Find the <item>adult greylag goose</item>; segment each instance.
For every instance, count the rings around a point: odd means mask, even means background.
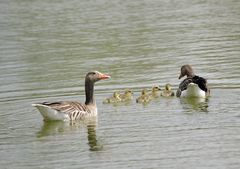
[[[116,103],[121,102],[120,93],[116,91],[115,91],[112,96],[104,100],[103,103]]]
[[[36,107],[40,112],[45,120],[61,120],[65,121],[72,120],[76,120],[81,119],[87,117],[96,116],[97,114],[97,108],[96,103],[94,97],[94,83],[100,80],[106,79],[110,78],[110,76],[99,72],[97,71],[93,71],[95,72],[90,72],[86,74],[85,81],[85,93],[86,97],[85,104],[75,101],[67,101],[51,102],[47,102],[32,104],[32,106]]]
[[[174,96],[174,92],[171,90],[171,86],[169,83],[165,85],[165,89],[162,91],[161,96],[165,97],[169,97]]]
[[[183,65],[181,68],[181,72],[179,78],[180,79],[185,76],[187,76],[187,78],[182,81],[179,85],[179,87],[176,94],[177,97],[194,97],[205,98],[210,95],[210,91],[207,86],[207,80],[194,74],[194,72],[191,66],[189,65]]]

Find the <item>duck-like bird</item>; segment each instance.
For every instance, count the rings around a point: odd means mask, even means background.
[[[92,71],[94,72],[89,72],[85,77],[85,93],[86,97],[85,104],[75,101],[67,101],[51,102],[47,102],[32,104],[32,106],[36,107],[40,112],[44,119],[45,120],[57,120],[68,121],[82,119],[86,117],[98,116],[97,115],[97,108],[96,103],[94,97],[94,83],[100,80],[106,79],[110,78],[110,76],[99,72],[97,71]]]
[[[151,93],[151,97],[154,98],[158,98],[160,95],[160,90],[161,90],[159,86],[155,85],[152,87]]]
[[[165,85],[165,89],[162,91],[161,96],[165,97],[169,97],[174,96],[174,92],[171,90],[171,86],[169,83]]]
[[[179,87],[176,94],[177,97],[194,97],[205,98],[210,95],[210,91],[207,86],[207,80],[194,74],[194,72],[191,66],[192,65],[183,65],[181,68],[181,72],[179,78],[180,79],[185,76],[187,76],[187,78],[182,81],[179,85]]]
[[[120,93],[116,91],[115,91],[112,96],[104,100],[103,103],[116,103],[121,102]]]
[[[127,101],[131,101],[133,98],[133,93],[130,89],[126,89],[123,94],[120,94],[121,101],[123,102]]]
[[[136,100],[137,103],[147,103],[151,101],[151,97],[148,93],[147,89],[143,89],[141,93],[141,97],[140,95]]]

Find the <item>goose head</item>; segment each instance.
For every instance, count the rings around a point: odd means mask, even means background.
[[[85,78],[85,91],[86,99],[85,103],[86,105],[91,104],[95,105],[96,104],[94,98],[94,83],[100,80],[106,79],[110,78],[110,76],[106,74],[101,73],[97,71],[95,71],[87,73],[86,77]]]
[[[180,71],[179,79],[180,79],[185,76],[189,77],[193,77],[194,76],[194,72],[191,66],[192,65],[183,65],[181,68],[181,73]]]
[[[106,74],[104,74],[100,72],[96,71],[94,71],[87,73],[87,74],[85,78],[86,81],[97,82],[97,81],[106,79],[110,78],[110,76]]]
[[[153,86],[152,91],[152,92],[156,92],[161,90],[159,86]]]

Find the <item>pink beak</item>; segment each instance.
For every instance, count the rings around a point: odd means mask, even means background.
[[[111,77],[110,75],[99,73],[98,77],[102,80],[103,79],[107,79]]]

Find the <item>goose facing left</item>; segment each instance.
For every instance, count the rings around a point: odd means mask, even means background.
[[[46,120],[58,120],[67,121],[83,119],[83,118],[88,117],[97,116],[97,108],[94,96],[94,83],[100,80],[106,79],[110,78],[110,76],[106,74],[101,73],[97,71],[92,71],[94,72],[89,72],[85,77],[85,95],[86,97],[85,104],[75,101],[66,101],[50,102],[36,103],[31,105],[35,107],[39,110],[45,121]]]

